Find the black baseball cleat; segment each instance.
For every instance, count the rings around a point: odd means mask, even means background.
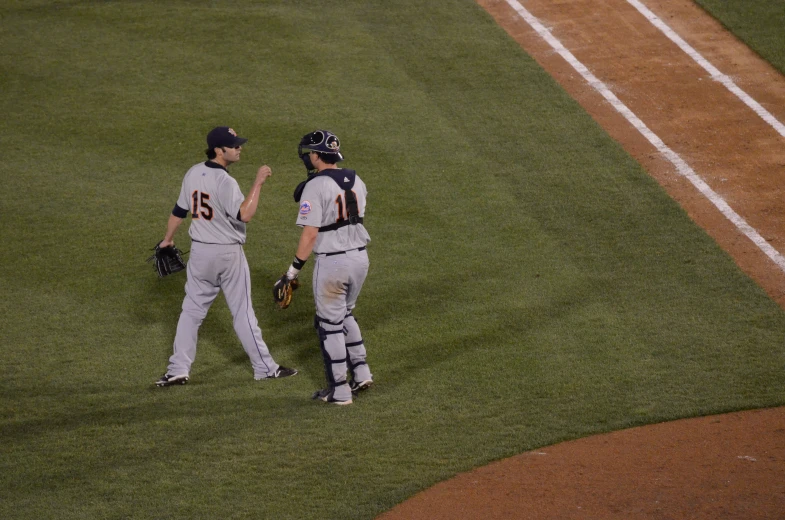
[[[189,375],[174,375],[164,374],[155,384],[159,387],[163,387],[175,385],[185,385],[189,380]]]
[[[358,393],[368,389],[373,385],[373,380],[368,379],[370,380],[366,380],[358,382],[353,380],[349,384],[351,391],[353,395],[357,395]]]
[[[342,405],[348,405],[352,404],[352,399],[350,398],[347,400],[336,400],[333,396],[333,391],[328,388],[316,391],[312,396],[312,399],[316,400],[320,400],[324,402],[341,406]]]
[[[265,379],[276,378],[281,378],[294,376],[298,373],[297,369],[289,368],[283,366],[279,366],[279,368],[271,375]]]

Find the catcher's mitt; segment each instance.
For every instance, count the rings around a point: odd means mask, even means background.
[[[147,259],[147,262],[153,261],[155,270],[160,278],[186,269],[186,265],[182,257],[186,253],[182,253],[176,246],[172,245],[164,247],[160,247],[160,243],[154,247],[154,254]]]
[[[275,282],[273,289],[273,297],[276,304],[282,309],[286,309],[290,304],[292,300],[293,292],[295,290],[299,287],[299,282],[297,278],[289,279],[287,275],[285,274]]]

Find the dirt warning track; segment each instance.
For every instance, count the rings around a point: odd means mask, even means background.
[[[476,0],[616,140],[628,151],[771,298],[785,308],[785,121],[785,78],[690,0]],[[504,460],[444,482],[380,516],[384,519],[543,518],[664,519],[783,518],[785,499],[785,409],[772,409],[667,423],[573,441]]]

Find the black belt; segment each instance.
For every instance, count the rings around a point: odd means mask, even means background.
[[[211,243],[199,241],[200,240],[191,239],[193,243],[194,242],[199,243],[207,245],[242,245],[241,243],[237,242],[227,244],[221,243]]]
[[[344,254],[350,251],[361,251],[366,250],[365,246],[359,248],[345,251],[326,253],[315,253],[318,255],[328,256],[332,256],[340,254]]]

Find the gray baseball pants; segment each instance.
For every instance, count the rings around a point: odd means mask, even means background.
[[[272,357],[265,343],[252,306],[251,293],[250,270],[242,246],[238,244],[229,245],[207,244],[193,241],[187,268],[186,295],[183,302],[174,342],[173,353],[169,360],[167,373],[171,375],[188,375],[196,354],[198,331],[218,293],[222,290],[233,319],[234,329],[251,362],[255,379],[263,379],[273,374],[279,366]]]
[[[328,256],[317,254],[313,277],[313,290],[316,307],[316,326],[319,336],[328,384],[334,391],[334,399],[347,400],[351,398],[351,391],[347,383],[347,370],[357,382],[373,379],[366,361],[366,351],[359,326],[352,313],[369,269],[369,262],[367,251],[355,251]]]

